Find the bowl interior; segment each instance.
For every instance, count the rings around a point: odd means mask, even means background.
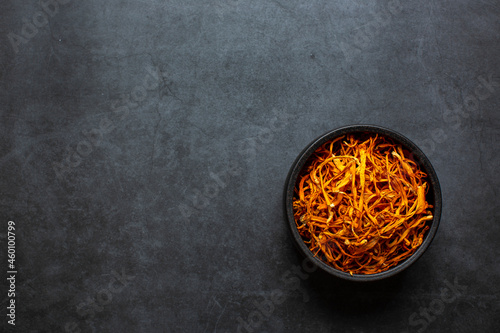
[[[335,276],[345,279],[355,281],[369,281],[378,280],[392,276],[404,270],[417,260],[425,251],[432,241],[438,228],[441,212],[441,192],[439,182],[436,174],[430,162],[423,152],[412,142],[404,136],[394,131],[381,127],[370,125],[357,125],[355,126],[348,126],[331,131],[317,138],[302,151],[293,164],[289,172],[286,183],[284,196],[287,221],[295,243],[301,253],[325,271]],[[422,243],[415,252],[408,258],[394,267],[382,272],[374,274],[353,274],[352,277],[349,273],[341,271],[327,264],[313,255],[303,240],[296,227],[293,209],[293,195],[297,180],[303,168],[316,150],[322,145],[338,137],[347,134],[378,134],[389,138],[399,144],[411,154],[411,158],[418,164],[419,168],[427,174],[429,190],[426,196],[427,201],[432,205],[433,220],[429,222],[430,227]]]

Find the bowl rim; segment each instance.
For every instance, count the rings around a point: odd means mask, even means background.
[[[288,173],[285,184],[284,201],[285,215],[294,243],[302,254],[317,266],[328,273],[332,275],[346,280],[363,282],[379,280],[393,276],[401,272],[410,266],[418,260],[428,248],[434,238],[440,223],[442,204],[441,189],[437,175],[430,161],[420,148],[408,138],[400,133],[390,129],[376,125],[361,124],[359,125],[349,125],[331,130],[319,136],[306,146],[297,157],[293,163]],[[407,149],[411,152],[416,163],[427,173],[429,181],[429,191],[432,191],[434,199],[433,218],[426,236],[419,248],[411,256],[401,263],[383,272],[368,275],[356,274],[350,275],[349,273],[341,271],[327,264],[313,255],[302,239],[296,227],[293,211],[293,193],[298,176],[300,172],[311,155],[323,144],[339,136],[352,133],[372,133],[387,136]]]

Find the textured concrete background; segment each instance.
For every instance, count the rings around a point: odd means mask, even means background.
[[[58,1],[25,1],[3,0],[0,4],[0,146],[1,268],[7,272],[7,221],[16,222],[17,256],[16,331],[21,332],[480,332],[496,332],[499,328],[500,238],[498,152],[500,133],[500,7],[498,1],[375,1],[367,5],[361,1],[159,0]],[[344,283],[318,272],[306,273],[289,237],[282,210],[282,190],[289,167],[301,149],[320,134],[339,126],[362,123],[382,125],[400,132],[422,147],[437,171],[443,191],[444,210],[438,235],[425,255],[406,272],[385,282],[359,285]],[[0,331],[7,331],[7,283],[2,279],[0,299],[3,309]]]

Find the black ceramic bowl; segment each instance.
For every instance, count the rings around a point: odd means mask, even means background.
[[[430,162],[423,152],[412,142],[404,136],[392,130],[376,126],[368,125],[354,125],[333,130],[321,136],[308,145],[299,155],[293,164],[290,170],[286,181],[284,197],[285,210],[285,214],[291,233],[294,242],[301,253],[320,268],[334,276],[348,280],[355,281],[371,281],[378,280],[392,276],[404,270],[414,263],[426,251],[433,239],[438,228],[441,214],[442,204],[441,192],[439,182],[436,174]],[[293,200],[294,190],[299,174],[311,155],[323,144],[345,134],[363,134],[376,134],[387,137],[400,144],[411,153],[414,160],[419,166],[419,168],[427,174],[429,188],[426,198],[430,205],[432,205],[433,220],[429,221],[430,227],[422,243],[412,256],[399,264],[385,271],[374,274],[353,274],[352,277],[349,273],[341,271],[329,265],[313,255],[303,240],[296,227],[293,209]]]

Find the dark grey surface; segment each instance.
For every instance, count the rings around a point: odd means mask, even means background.
[[[16,221],[17,253],[16,332],[237,332],[240,321],[251,322],[253,332],[495,332],[499,327],[500,238],[498,157],[500,89],[500,7],[497,1],[380,1],[367,5],[360,1],[130,1],[64,1],[45,24],[40,2],[4,0],[0,4],[1,206],[0,267],[7,272],[7,220]],[[342,283],[317,272],[308,275],[296,267],[302,263],[289,237],[282,210],[282,191],[288,168],[302,148],[320,134],[343,125],[369,122],[396,130],[420,145],[440,176],[444,204],[441,225],[433,244],[419,261],[402,275],[380,283],[359,285]],[[3,310],[1,331],[7,331],[7,286],[3,278],[0,298]],[[125,107],[122,98],[133,93],[138,102]],[[10,37],[26,35],[15,52]],[[40,28],[30,34],[27,23],[35,17]],[[465,287],[449,293],[453,282]],[[154,79],[154,67],[162,73]]]

